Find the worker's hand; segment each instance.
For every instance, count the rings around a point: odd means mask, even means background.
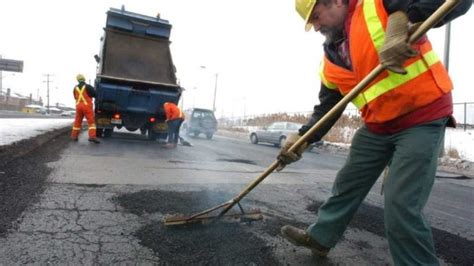
[[[276,170],[281,171],[287,165],[297,161],[302,158],[302,154],[307,147],[309,146],[307,142],[305,142],[299,146],[296,150],[292,152],[288,151],[293,144],[297,142],[301,137],[298,134],[294,133],[288,135],[284,145],[283,146],[277,158],[279,162],[279,164]]]
[[[403,67],[404,62],[409,58],[417,55],[417,52],[412,48],[408,42],[409,32],[409,22],[408,17],[403,11],[398,11],[391,14],[388,19],[384,42],[379,52],[380,62],[386,69],[399,74],[406,74],[407,72]]]

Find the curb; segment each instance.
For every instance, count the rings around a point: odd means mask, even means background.
[[[11,144],[7,145],[0,146],[0,167],[4,167],[6,165],[10,162],[31,152],[40,147],[51,140],[57,137],[70,131],[70,126],[66,126],[61,128],[50,131],[44,133],[28,139],[18,141]]]

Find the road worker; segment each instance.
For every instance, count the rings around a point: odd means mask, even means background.
[[[165,102],[163,106],[165,112],[167,125],[168,127],[168,142],[166,146],[168,148],[176,148],[180,137],[179,135],[180,127],[184,119],[184,114],[176,104],[172,102]]]
[[[82,122],[85,115],[88,125],[88,129],[89,141],[98,145],[100,142],[96,137],[96,127],[94,118],[93,103],[92,98],[96,97],[96,93],[95,88],[85,82],[85,76],[79,73],[76,77],[78,84],[74,88],[73,93],[76,103],[76,111],[75,118],[71,134],[71,139],[74,141],[78,141],[78,137],[80,133]]]
[[[446,126],[454,126],[451,89],[452,84],[449,76],[426,36],[413,45],[408,44],[408,38],[412,23],[422,22],[442,4],[443,0],[420,0],[416,1],[394,0],[296,0],[296,10],[305,21],[306,32],[312,28],[324,36],[324,56],[320,72],[322,82],[319,94],[320,104],[315,106],[312,116],[299,132],[288,137],[278,156],[280,170],[288,164],[299,160],[307,144],[320,140],[334,124],[342,112],[329,122],[308,142],[292,153],[287,150],[373,69],[380,64],[385,67],[384,72],[352,101],[359,110],[365,124],[354,135],[346,163],[338,173],[333,185],[332,194],[319,209],[317,220],[305,230],[288,225],[281,228],[282,235],[293,244],[309,248],[315,256],[325,257],[341,238],[348,224],[361,203],[386,166],[390,161],[390,168],[385,186],[384,211],[385,231],[393,261],[397,265],[439,265],[435,252],[431,230],[422,213],[433,186],[439,153]],[[473,0],[464,0],[443,20],[439,26],[465,13],[471,6]]]

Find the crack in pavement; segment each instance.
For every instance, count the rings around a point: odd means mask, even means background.
[[[10,232],[6,238],[0,238],[0,261],[5,264],[17,264],[21,263],[42,264],[46,263],[63,264],[82,264],[149,263],[155,263],[160,260],[147,248],[140,245],[138,240],[133,235],[136,229],[142,226],[142,221],[135,215],[121,211],[109,198],[116,193],[113,188],[101,187],[87,188],[61,184],[52,184],[42,196],[39,202],[26,211],[17,231]]]

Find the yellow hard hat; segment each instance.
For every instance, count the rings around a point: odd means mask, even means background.
[[[312,24],[308,22],[310,21],[311,15],[317,2],[317,0],[295,0],[295,4],[296,10],[301,17],[305,20],[305,31],[310,31],[312,27]]]
[[[79,81],[85,81],[85,78],[83,74],[78,74],[76,77],[77,81],[81,82]]]

